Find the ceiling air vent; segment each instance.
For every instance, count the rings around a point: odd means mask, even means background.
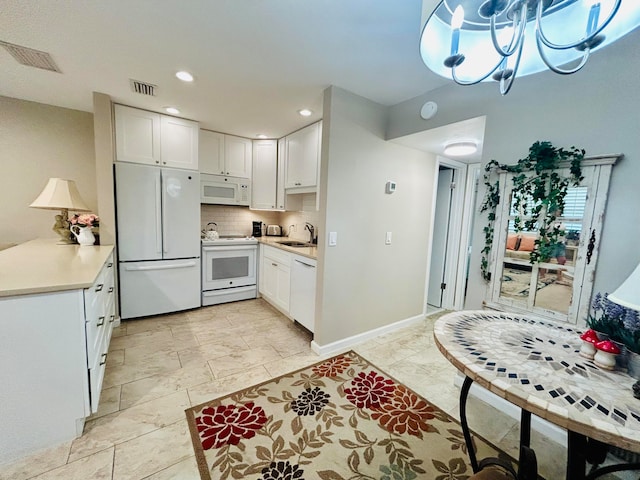
[[[62,73],[49,53],[2,41],[0,43],[19,63],[24,65],[47,70],[55,72]]]
[[[135,80],[130,79],[131,89],[136,93],[149,96],[156,96],[158,87],[155,85]]]

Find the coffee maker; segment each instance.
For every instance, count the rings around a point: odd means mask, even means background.
[[[262,235],[262,222],[260,221],[253,221],[252,234],[253,237],[261,237]]]

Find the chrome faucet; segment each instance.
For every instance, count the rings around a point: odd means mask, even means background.
[[[305,230],[308,230],[310,233],[310,243],[313,243],[314,239],[314,237],[315,227],[311,224],[307,222],[305,222]]]

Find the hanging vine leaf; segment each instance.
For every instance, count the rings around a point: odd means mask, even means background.
[[[500,186],[498,176],[502,172],[512,173],[512,202],[517,213],[514,218],[514,228],[516,232],[537,230],[538,234],[529,258],[532,264],[548,261],[552,257],[555,247],[566,233],[558,226],[557,219],[564,209],[566,196],[569,185],[578,186],[583,179],[581,165],[586,151],[573,146],[568,149],[557,148],[547,141],[537,141],[530,147],[528,156],[518,160],[516,164],[501,164],[494,159],[487,163],[483,179],[486,191],[481,207],[481,213],[487,212],[487,224],[483,229],[486,244],[481,251],[481,269],[483,278],[488,281],[492,278],[489,269],[489,257],[493,244],[497,208],[500,203]],[[563,177],[557,172],[561,162],[570,162],[570,177]]]

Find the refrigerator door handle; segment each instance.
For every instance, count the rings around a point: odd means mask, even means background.
[[[162,253],[162,245],[163,241],[162,234],[162,208],[161,199],[162,195],[161,178],[159,170],[156,174],[156,183],[155,187],[156,199],[155,203],[156,225],[156,252],[160,254]]]
[[[165,265],[155,265],[143,266],[127,265],[123,268],[128,271],[146,271],[163,270],[183,268],[187,268],[196,266],[196,261],[186,262],[177,264]]]
[[[162,197],[162,231],[163,249],[163,253],[167,254],[169,250],[168,241],[168,237],[167,233],[168,229],[167,218],[167,188],[166,179],[163,172],[163,181],[161,193]]]

